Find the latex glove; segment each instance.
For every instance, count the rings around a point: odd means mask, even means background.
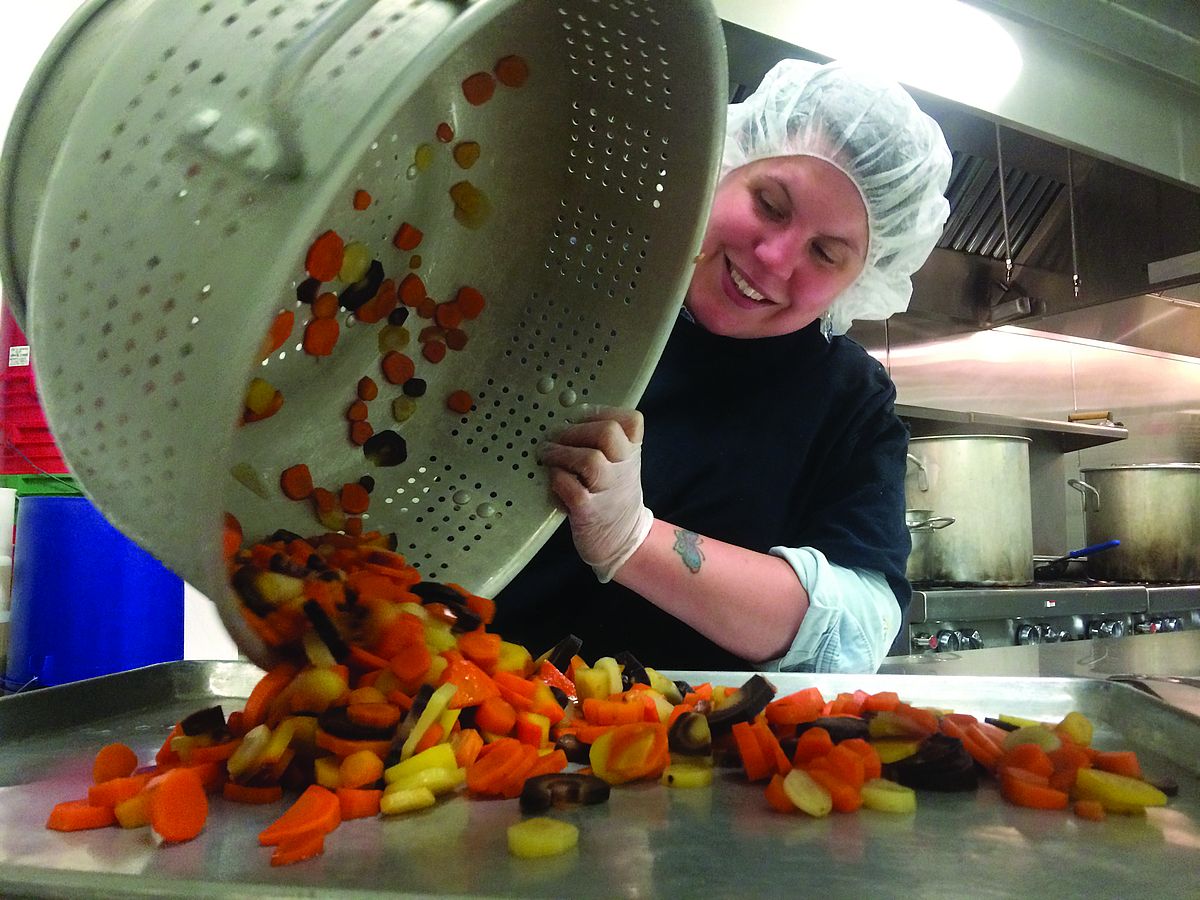
[[[575,546],[582,560],[592,567],[600,582],[608,582],[641,545],[650,531],[653,516],[643,503],[640,467],[643,416],[635,410],[606,407],[585,407],[578,412],[576,422],[543,448],[540,460],[549,468],[551,488],[562,502],[568,514]]]

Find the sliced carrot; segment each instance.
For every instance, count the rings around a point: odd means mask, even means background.
[[[1065,809],[1069,801],[1068,793],[1051,788],[1046,777],[1012,766],[1008,766],[1000,771],[1001,795],[1014,805],[1038,809]]]
[[[1093,768],[1132,778],[1141,779],[1142,773],[1136,752],[1132,751],[1092,751],[1091,758]]]
[[[444,726],[439,722],[432,722],[414,747],[414,754],[422,752],[432,747],[441,742],[445,734]]]
[[[1005,768],[1010,766],[1029,771],[1042,776],[1049,777],[1054,771],[1054,765],[1044,749],[1035,744],[1019,744],[1002,754],[997,764],[997,768],[1001,771]]]
[[[344,254],[344,241],[335,231],[329,230],[317,237],[309,248],[306,258],[306,270],[310,276],[322,282],[332,281],[336,279],[341,268]]]
[[[775,811],[782,813],[790,813],[795,812],[797,808],[786,794],[783,785],[783,776],[777,773],[770,779],[765,792],[768,803]]]
[[[357,397],[361,400],[368,402],[375,399],[378,395],[379,391],[377,383],[368,376],[363,376],[359,381],[356,389]]]
[[[481,105],[491,99],[495,90],[495,81],[491,73],[485,72],[477,72],[464,79],[461,86],[464,97],[473,106]]]
[[[299,671],[299,666],[291,663],[284,662],[278,664],[266,672],[255,685],[242,710],[242,723],[247,732],[265,721],[271,705],[288,685]]]
[[[529,65],[523,57],[516,55],[509,55],[500,59],[494,66],[494,73],[497,81],[506,86],[515,88],[523,86],[529,75]]]
[[[381,789],[338,787],[336,793],[340,807],[340,813],[342,821],[379,815],[380,810],[380,803],[383,793]]]
[[[372,204],[372,197],[370,193],[365,190],[359,189],[354,192],[352,203],[353,208],[358,211],[366,210]]]
[[[792,768],[791,761],[781,747],[778,739],[764,720],[760,719],[752,723],[752,731],[771,769],[781,775],[786,775]]]
[[[450,708],[460,708],[480,705],[490,698],[499,698],[499,690],[490,676],[481,668],[473,662],[464,658],[451,660],[442,676],[442,681],[454,683],[458,689],[450,703]]]
[[[546,774],[551,774],[565,770],[568,765],[568,761],[564,750],[556,749],[550,752],[539,755],[526,774],[526,779]]]
[[[454,129],[446,122],[440,122],[435,130],[435,134],[438,140],[443,143],[447,143],[454,139]]]
[[[868,696],[863,706],[863,711],[894,711],[900,702],[899,695],[895,692],[883,691]]]
[[[340,501],[342,509],[347,513],[353,515],[360,515],[368,510],[370,502],[370,493],[358,482],[348,482],[342,486],[340,494]]]
[[[243,534],[240,522],[231,514],[225,512],[224,516],[222,536],[222,549],[224,557],[227,560],[233,557],[241,548]]]
[[[461,768],[467,768],[475,762],[484,746],[483,738],[476,729],[463,729],[453,735],[449,741],[454,750],[456,763]]]
[[[824,758],[828,763],[831,772],[844,782],[860,791],[865,780],[865,767],[863,759],[853,750],[837,743]]]
[[[334,317],[337,313],[340,303],[338,296],[334,293],[330,292],[326,292],[319,295],[314,301],[312,306],[313,316],[319,319],[329,319]]]
[[[1075,800],[1073,806],[1073,810],[1076,816],[1087,820],[1096,821],[1103,821],[1106,817],[1106,810],[1100,801],[1094,800]]]
[[[128,746],[118,741],[104,746],[98,751],[94,760],[92,773],[94,783],[99,784],[114,778],[130,776],[138,766],[138,759],[136,753]]]
[[[469,413],[474,403],[474,400],[471,394],[464,390],[456,390],[447,397],[446,404],[450,410],[461,414]]]
[[[486,754],[482,753],[472,766],[467,768],[467,787],[472,794],[493,795],[501,792],[504,785],[523,764],[525,760],[525,750],[529,749],[514,738],[502,738],[489,745]]]
[[[372,784],[382,778],[384,769],[383,759],[371,751],[362,750],[345,757],[339,767],[339,786],[350,788],[360,788]]]
[[[260,351],[260,359],[265,358],[278,349],[286,342],[294,326],[295,314],[293,310],[282,310],[276,315],[271,324]]]
[[[310,831],[278,842],[276,848],[272,853],[270,860],[272,866],[288,865],[307,860],[321,854],[323,850],[326,831]]]
[[[135,795],[143,790],[152,777],[149,773],[112,778],[98,784],[94,784],[88,788],[87,802],[93,805],[113,808],[119,803]]]
[[[259,843],[264,846],[277,845],[284,841],[315,832],[325,834],[337,827],[340,822],[340,806],[335,793],[318,785],[310,785],[283,814],[259,833]]]
[[[313,318],[306,326],[302,343],[302,347],[307,354],[314,356],[327,356],[331,354],[339,336],[340,329],[336,318]]]
[[[333,735],[318,727],[315,733],[314,742],[318,748],[325,750],[338,757],[346,757],[362,750],[369,750],[382,758],[387,755],[391,747],[391,740],[358,740],[343,738]]]
[[[511,704],[500,696],[496,696],[485,700],[477,707],[475,721],[478,727],[491,734],[506,736],[513,730],[516,722],[516,711]]]
[[[831,796],[834,810],[838,812],[853,812],[862,806],[861,790],[846,781],[833,772],[825,769],[810,766],[807,770],[811,778],[827,789]]]
[[[860,738],[842,740],[837,746],[856,753],[863,762],[864,779],[868,780],[881,777],[882,771],[882,762],[876,749],[867,741]]]
[[[732,727],[732,733],[747,779],[752,782],[766,780],[775,772],[774,759],[769,760],[763,752],[750,723],[746,722],[739,722]]]
[[[461,286],[456,294],[455,302],[460,313],[464,319],[473,320],[481,313],[485,305],[485,300],[481,292],[471,286]]]
[[[423,232],[406,221],[400,225],[393,238],[393,243],[396,248],[403,251],[412,251],[420,244],[423,238]]]
[[[46,824],[47,829],[66,832],[106,827],[116,823],[116,817],[112,807],[92,805],[85,800],[72,800],[58,803],[52,808]]]
[[[469,660],[475,663],[486,672],[494,669],[498,662],[500,653],[501,639],[499,634],[487,632],[481,627],[473,631],[458,635],[458,649]]]
[[[349,721],[360,726],[376,728],[393,728],[398,724],[401,718],[401,711],[397,705],[384,701],[377,702],[352,702],[346,706],[346,715]]]
[[[362,446],[371,438],[374,433],[373,428],[368,421],[356,421],[349,424],[349,437],[351,442],[357,446]]]
[[[814,759],[822,757],[830,751],[834,745],[829,732],[824,728],[817,726],[805,730],[798,738],[796,748],[793,754],[792,761],[794,767],[804,767]]]
[[[185,760],[188,764],[197,765],[212,762],[222,762],[230,758],[240,745],[240,738],[206,746],[193,748],[188,752]]]
[[[464,317],[455,300],[438,304],[435,310],[434,319],[436,324],[444,328],[457,328],[461,323]]]
[[[312,493],[314,485],[311,473],[306,464],[300,463],[284,469],[280,477],[280,484],[283,494],[289,499],[297,501],[307,499]]]
[[[387,381],[392,384],[403,385],[415,375],[415,365],[412,359],[404,354],[393,350],[385,354],[381,361],[382,372]]]
[[[414,307],[427,296],[426,288],[422,279],[414,273],[408,273],[401,281],[398,289],[400,301],[407,306]]]
[[[445,343],[441,341],[428,341],[422,347],[422,354],[426,360],[435,364],[441,362],[445,357],[447,350]]]
[[[151,828],[166,842],[180,842],[193,839],[203,830],[208,814],[208,803],[204,785],[199,774],[192,768],[183,767],[167,772],[152,790],[150,802]]]
[[[345,415],[347,420],[353,422],[366,420],[369,412],[366,403],[356,398],[348,407]]]
[[[415,307],[418,315],[423,318],[430,319],[433,317],[436,311],[436,301],[427,296],[418,301]]]

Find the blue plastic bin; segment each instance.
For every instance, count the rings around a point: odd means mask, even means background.
[[[10,630],[5,686],[9,690],[51,686],[183,658],[183,580],[110,525],[84,496],[26,496],[19,499],[15,531]]]

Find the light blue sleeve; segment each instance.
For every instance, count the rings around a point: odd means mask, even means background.
[[[781,658],[763,663],[758,667],[765,671],[876,673],[901,626],[901,612],[893,592],[883,575],[873,570],[845,568],[829,562],[822,552],[810,547],[793,548],[773,547],[770,552],[790,563],[809,595],[809,608],[789,649]]]

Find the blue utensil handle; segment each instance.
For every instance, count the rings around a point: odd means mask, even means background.
[[[1120,545],[1120,540],[1115,539],[1073,551],[1068,554],[1068,558],[1075,558],[1115,547]]]

